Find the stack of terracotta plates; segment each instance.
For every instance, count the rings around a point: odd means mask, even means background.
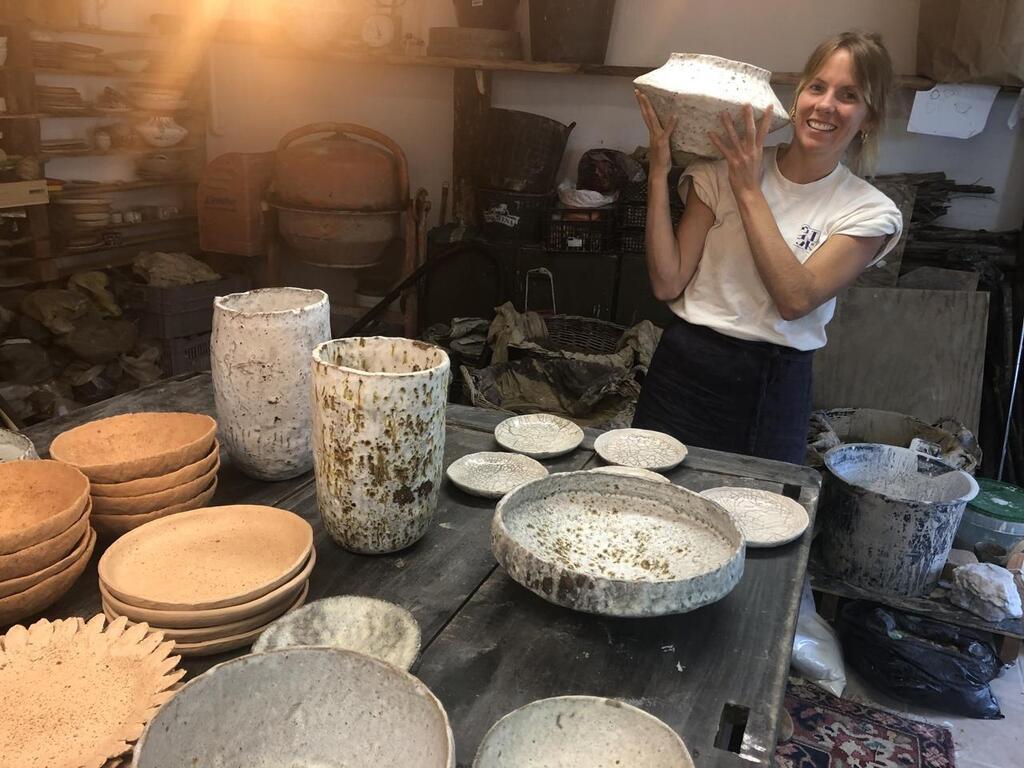
[[[84,570],[94,549],[96,534],[90,527],[89,480],[80,471],[59,462],[47,460],[27,460],[0,463],[0,605],[0,625],[11,624],[42,611],[66,593]]]
[[[145,523],[170,515],[205,506],[215,494],[219,464],[219,446],[215,438],[216,421],[202,414],[168,412],[127,414],[94,421],[62,433],[51,444],[50,453],[53,458],[76,467],[91,480],[92,524],[102,538],[114,538]]]
[[[290,512],[268,506],[234,505],[199,509],[151,522],[121,537],[109,547],[99,562],[99,583],[104,611],[111,620],[124,616],[131,622],[145,622],[175,642],[175,653],[183,655],[208,655],[251,645],[270,623],[304,602],[308,589],[308,580],[315,563],[312,528],[304,519]]]

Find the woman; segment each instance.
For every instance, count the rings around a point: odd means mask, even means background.
[[[722,130],[709,135],[725,159],[696,162],[687,168],[678,188],[687,206],[677,229],[673,232],[669,207],[670,136],[677,120],[673,116],[663,128],[646,96],[636,92],[650,134],[649,191],[646,238],[648,270],[654,295],[669,304],[677,319],[664,331],[639,397],[634,426],[668,432],[687,444],[803,464],[810,411],[812,353],[826,343],[825,326],[834,314],[835,294],[896,245],[902,226],[900,212],[893,202],[841,163],[848,150],[860,161],[875,150],[893,70],[889,56],[878,35],[848,31],[822,43],[807,61],[792,107],[793,139],[789,146],[763,147],[771,118],[770,110],[756,126],[750,105],[744,108],[745,130],[741,136],[726,113],[722,115]]]

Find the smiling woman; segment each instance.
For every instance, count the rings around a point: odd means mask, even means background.
[[[724,159],[688,165],[678,188],[687,208],[676,230],[671,223],[667,179],[671,164],[669,141],[675,117],[663,127],[645,95],[636,94],[651,136],[646,242],[649,274],[655,295],[667,303],[678,319],[663,334],[638,400],[634,426],[666,432],[691,445],[802,463],[811,404],[811,356],[826,343],[825,327],[834,313],[836,293],[889,251],[898,239],[903,224],[896,204],[841,163],[850,148],[857,164],[872,152],[883,115],[893,67],[878,35],[849,31],[821,43],[807,61],[791,112],[795,134],[789,146],[763,147],[773,117],[769,108],[757,123],[751,106],[745,107],[741,130],[723,113],[721,130],[708,135]]]

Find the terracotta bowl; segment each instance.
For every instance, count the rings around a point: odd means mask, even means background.
[[[21,592],[0,599],[0,625],[8,625],[39,613],[60,599],[72,586],[86,568],[95,546],[96,537],[92,536],[84,551],[79,558],[63,570]]]
[[[90,494],[95,497],[133,497],[156,493],[183,485],[206,473],[219,460],[220,444],[215,440],[213,446],[208,454],[199,460],[167,474],[145,477],[119,483],[107,483],[91,482]]]
[[[67,529],[81,516],[89,497],[89,480],[81,471],[58,461],[38,460],[32,461],[0,462],[0,555],[11,554],[49,539]]]
[[[91,502],[89,502],[79,518],[69,527],[55,536],[31,546],[6,555],[0,555],[0,580],[14,579],[41,570],[58,561],[74,548],[88,527],[91,508]]]
[[[91,520],[92,524],[102,538],[107,540],[114,539],[149,522],[175,514],[203,507],[212,499],[216,491],[218,481],[215,476],[211,485],[192,499],[157,510],[151,512],[134,515],[122,514],[107,515],[91,514]]]
[[[219,456],[211,468],[201,476],[175,487],[153,493],[134,496],[95,496],[92,501],[95,514],[109,515],[126,514],[124,515],[145,514],[193,499],[201,492],[209,487],[216,477],[220,467]]]
[[[117,483],[171,473],[199,460],[210,452],[216,434],[216,421],[209,416],[191,413],[149,413],[120,415],[91,422],[62,433],[50,445],[50,456],[77,467],[93,481],[104,483]]]
[[[59,573],[69,567],[79,559],[88,547],[93,546],[95,542],[96,534],[90,527],[79,539],[72,551],[56,562],[40,570],[21,577],[0,581],[0,599],[22,592]]]
[[[220,664],[186,684],[156,715],[137,742],[133,755],[136,768],[192,768],[196,765],[250,766],[257,765],[336,765],[341,754],[349,765],[382,768],[455,768],[454,741],[444,707],[420,680],[388,664],[354,652],[337,649],[305,647],[244,656]],[[310,738],[295,738],[300,731]]]
[[[308,563],[313,545],[313,531],[309,523],[294,513],[273,507],[253,505],[227,505],[194,510],[149,523],[123,536],[105,552],[99,563],[98,576],[112,596],[133,606],[157,610],[210,610],[248,603],[271,592],[296,576]]]

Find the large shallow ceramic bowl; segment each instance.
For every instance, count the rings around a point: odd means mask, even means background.
[[[721,599],[739,582],[743,571],[745,547],[742,535],[724,509],[697,494],[671,484],[653,483],[648,480],[582,471],[556,474],[515,489],[498,503],[492,523],[491,540],[493,554],[511,578],[548,601],[580,611],[608,616],[637,617],[682,613]]]
[[[455,768],[454,743],[447,716],[440,702],[421,681],[389,664],[358,653],[337,649],[304,647],[247,655],[221,664],[187,683],[148,725],[134,749],[134,768],[194,768],[198,765],[225,768],[278,768],[282,766],[373,766],[377,768]]]
[[[739,132],[743,132],[742,107],[749,102],[753,106],[755,120],[760,120],[769,105],[773,108],[772,132],[789,124],[787,112],[771,88],[769,71],[752,65],[705,54],[673,53],[665,65],[634,80],[636,87],[647,96],[663,124],[673,115],[678,116],[678,123],[671,136],[671,148],[714,159],[721,156],[706,134],[712,130],[723,136],[724,129],[719,116],[724,110],[729,112]]]
[[[682,739],[661,720],[638,708],[617,700],[590,696],[564,696],[535,701],[512,712],[501,719],[488,731],[478,749],[472,768],[523,768],[527,766],[544,766],[548,768],[623,768],[693,768],[694,763]]]
[[[120,483],[110,483],[90,482],[90,494],[95,497],[133,497],[156,493],[183,485],[207,473],[219,461],[220,449],[219,443],[215,440],[210,452],[201,459],[170,473],[140,478]]]

